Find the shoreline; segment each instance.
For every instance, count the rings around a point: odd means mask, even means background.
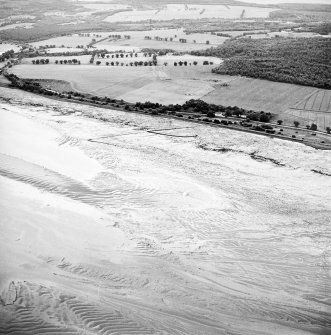
[[[0,176],[0,184],[6,196],[1,204],[3,217],[1,241],[5,256],[0,262],[4,270],[1,281],[6,314],[7,329],[29,329],[44,322],[44,310],[51,316],[61,313],[68,318],[60,324],[56,318],[45,319],[52,332],[63,333],[72,327],[83,333],[87,323],[93,325],[102,317],[101,332],[107,329],[124,329],[129,324],[134,333],[148,334],[145,329],[161,330],[160,324],[169,329],[176,319],[180,321],[177,333],[185,327],[186,332],[212,335],[226,322],[238,325],[238,334],[255,334],[264,324],[251,322],[263,306],[262,322],[272,323],[279,333],[301,334],[303,329],[312,330],[308,312],[306,324],[289,322],[279,325],[279,318],[273,314],[275,303],[284,315],[302,310],[302,303],[320,318],[312,319],[317,330],[324,328],[326,307],[318,299],[319,289],[327,277],[316,277],[311,270],[319,260],[328,229],[324,224],[315,224],[314,239],[307,239],[307,211],[319,223],[326,217],[328,208],[327,177],[311,173],[312,168],[327,167],[328,160],[320,165],[320,159],[325,153],[314,150],[300,150],[294,145],[270,143],[275,152],[270,159],[276,159],[286,152],[296,164],[283,168],[259,159],[259,154],[274,151],[265,146],[265,141],[197,126],[202,142],[208,144],[209,132],[214,133],[218,148],[228,136],[238,149],[247,144],[258,151],[254,160],[246,154],[223,155],[210,151],[201,151],[200,143],[166,140],[158,136],[141,136],[141,131],[125,139],[119,138],[108,146],[81,141],[60,145],[64,135],[77,139],[124,134],[128,132],[122,121],[140,119],[140,125],[150,123],[151,127],[168,128],[184,126],[178,122],[146,118],[142,116],[113,111],[105,112],[95,108],[54,102],[18,91],[3,90],[4,96],[15,100],[4,105],[8,110],[2,113],[3,152],[10,155],[2,161],[2,168],[12,173],[11,178]],[[279,303],[279,295],[292,296],[292,286],[277,285],[291,280],[299,271],[308,289],[300,289],[289,307]],[[254,290],[258,291],[249,301],[254,307],[254,314],[237,314],[238,306],[246,306],[248,296]],[[34,313],[24,324],[19,318],[23,307],[32,307]],[[110,116],[109,123],[74,115],[71,111],[84,115]],[[287,209],[300,201],[303,194],[310,198],[292,213]],[[242,269],[231,266],[234,261],[247,268],[247,283],[242,281]],[[258,281],[267,261],[269,282]],[[294,233],[299,245],[293,245],[293,215],[299,227]],[[94,160],[103,165],[101,173],[94,167]],[[68,111],[68,117],[61,117],[61,109]],[[303,260],[298,268],[298,249]],[[311,166],[305,165],[309,158],[315,163]],[[305,298],[307,294],[317,298],[313,301]],[[252,188],[249,197],[242,192]],[[276,287],[278,291],[270,293],[269,287]],[[254,204],[259,212],[251,214]],[[207,318],[201,317],[206,311],[211,315]],[[142,313],[134,313],[140,306]],[[33,108],[33,102],[41,104]],[[299,150],[303,156],[295,156]],[[120,317],[114,322],[113,315]],[[224,314],[228,307],[231,313]],[[64,123],[53,123],[65,119]],[[265,178],[271,182],[265,185]]]
[[[70,103],[75,103],[83,105],[91,106],[103,109],[118,110],[124,112],[132,113],[137,114],[148,115],[152,117],[160,117],[169,119],[180,120],[197,124],[201,124],[209,126],[218,127],[231,130],[243,132],[263,136],[294,142],[300,143],[314,148],[320,150],[331,150],[331,144],[326,144],[310,143],[301,139],[292,138],[275,134],[271,134],[264,132],[255,131],[248,128],[242,127],[237,127],[230,125],[216,124],[211,121],[207,122],[201,120],[191,119],[180,117],[174,115],[158,114],[154,114],[136,111],[125,110],[124,108],[112,106],[103,106],[86,101],[81,101],[74,99],[63,98],[56,96],[51,96],[33,92],[27,91],[29,93],[44,97],[52,100],[69,102]],[[2,84],[0,86],[12,89],[21,89],[10,85]]]

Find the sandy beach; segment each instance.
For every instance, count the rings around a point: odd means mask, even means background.
[[[48,99],[21,91],[0,87],[0,334],[186,334],[190,335],[227,334],[328,334],[331,326],[331,234],[330,229],[331,205],[331,152],[318,150],[296,143],[180,121],[109,110]],[[170,137],[161,134],[173,134],[186,137]]]

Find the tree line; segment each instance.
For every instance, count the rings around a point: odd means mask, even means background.
[[[154,60],[144,61],[137,61],[126,63],[118,61],[105,62],[106,67],[107,66],[136,66],[134,67],[141,66],[154,66],[158,65],[158,63],[157,59],[152,59]],[[193,66],[191,65],[197,66],[199,62],[195,61],[191,62],[193,63],[186,61],[175,61],[172,66]],[[202,62],[202,65],[213,65],[213,62],[210,62],[206,60]],[[103,63],[99,60],[97,60],[95,64],[99,66]],[[166,61],[162,63],[164,66],[168,66],[170,64]],[[92,64],[95,62],[91,58],[90,63]]]
[[[74,64],[80,65],[81,63],[81,61],[76,59],[66,59],[62,60],[55,60],[55,64]],[[50,63],[50,61],[47,57],[47,59],[42,59],[32,60],[32,64],[37,65],[46,65]]]
[[[127,63],[117,61],[105,62],[105,65],[108,66],[125,66],[123,65],[130,66],[155,66],[157,65],[157,61],[153,60],[154,61],[150,60],[152,61],[138,61]],[[96,61],[96,65],[101,65],[101,61],[97,60],[99,61]]]
[[[216,113],[220,113],[227,117],[239,117],[246,116],[246,121],[252,120],[263,122],[270,122],[272,115],[263,111],[258,112],[256,111],[244,109],[236,106],[225,106],[213,104],[208,103],[200,99],[191,99],[182,104],[177,104],[163,105],[158,103],[146,102],[136,102],[135,107],[141,110],[148,109],[159,113],[166,112],[182,113],[195,114],[204,114],[208,117],[215,117]]]

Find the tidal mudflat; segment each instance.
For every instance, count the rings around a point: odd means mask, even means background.
[[[17,90],[0,88],[0,149],[1,217],[0,334],[27,334],[45,333],[78,334],[327,334],[331,326],[330,233],[331,196],[330,192],[331,154],[296,143],[175,120],[109,110],[51,100]]]

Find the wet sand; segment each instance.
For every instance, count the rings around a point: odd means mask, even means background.
[[[7,334],[261,334],[327,334],[331,326],[330,234],[331,200],[330,187],[331,153],[314,149],[300,144],[179,121],[132,114],[51,100],[19,91],[0,88],[0,179],[0,253],[0,334]],[[170,137],[147,130],[170,129],[171,134],[190,137]]]

